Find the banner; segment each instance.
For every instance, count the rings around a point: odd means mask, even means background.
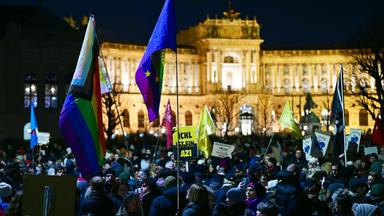
[[[310,152],[311,154],[312,142],[311,136],[307,136],[309,137],[304,137],[302,141],[303,151],[305,154],[306,160],[308,161],[311,157]]]
[[[347,143],[348,143],[347,146],[350,142],[353,143],[357,144],[357,152],[359,151],[360,141],[361,141],[362,129],[357,129],[351,128],[350,131],[349,138],[348,136]]]
[[[330,139],[330,135],[327,133],[316,129],[315,134],[317,140],[317,144],[323,155],[325,157],[328,146]]]
[[[232,152],[233,152],[235,147],[232,145],[218,142],[214,142],[213,148],[212,151],[212,156],[218,157],[221,158],[225,158],[227,157],[232,158]]]
[[[179,156],[181,160],[186,161],[191,160],[195,160],[197,157],[197,130],[195,126],[187,126],[183,127],[179,127],[179,132],[177,131],[177,127],[173,134],[173,152],[176,157],[177,155],[177,142],[179,142]]]

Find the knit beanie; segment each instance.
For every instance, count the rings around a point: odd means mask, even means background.
[[[239,188],[231,188],[227,193],[227,197],[229,201],[235,204],[242,202],[244,202],[246,200],[246,196],[245,191]]]
[[[352,207],[355,216],[372,216],[375,211],[378,207],[378,206],[373,205],[365,203],[357,204],[359,203],[354,203]]]

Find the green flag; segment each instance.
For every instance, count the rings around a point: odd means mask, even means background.
[[[209,139],[209,135],[213,133],[215,133],[216,129],[215,125],[206,105],[203,111],[200,116],[200,119],[198,129],[198,149],[203,152],[205,157],[208,158],[211,153],[211,143]]]
[[[279,122],[282,127],[291,130],[292,134],[294,137],[299,139],[302,138],[301,132],[299,128],[295,122],[293,117],[289,102],[287,102],[284,107],[283,111],[280,117]]]

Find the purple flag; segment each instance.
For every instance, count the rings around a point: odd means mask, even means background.
[[[165,49],[168,48],[176,52],[176,35],[175,26],[174,7],[173,0],[166,0],[151,37],[148,43],[147,48],[142,58],[136,73],[136,82],[140,91],[143,96],[144,102],[146,104],[148,112],[149,120],[151,122],[158,118],[159,112],[159,108],[161,97],[161,93],[163,74],[163,69]]]

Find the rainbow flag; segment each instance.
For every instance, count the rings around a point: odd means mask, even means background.
[[[91,176],[95,175],[104,162],[105,148],[105,140],[102,122],[101,98],[99,66],[98,61],[99,47],[96,41],[95,21],[93,17],[90,17],[86,31],[80,54],[74,74],[64,103],[60,114],[59,125],[60,130],[65,140],[72,150],[76,159],[77,165],[80,171],[83,176]]]
[[[137,69],[135,79],[142,95],[148,111],[149,121],[151,122],[157,119],[159,115],[159,108],[161,97],[161,92],[163,76],[165,49],[168,48],[176,52],[176,38],[175,21],[173,0],[166,0],[162,10],[147,46],[146,50]]]

